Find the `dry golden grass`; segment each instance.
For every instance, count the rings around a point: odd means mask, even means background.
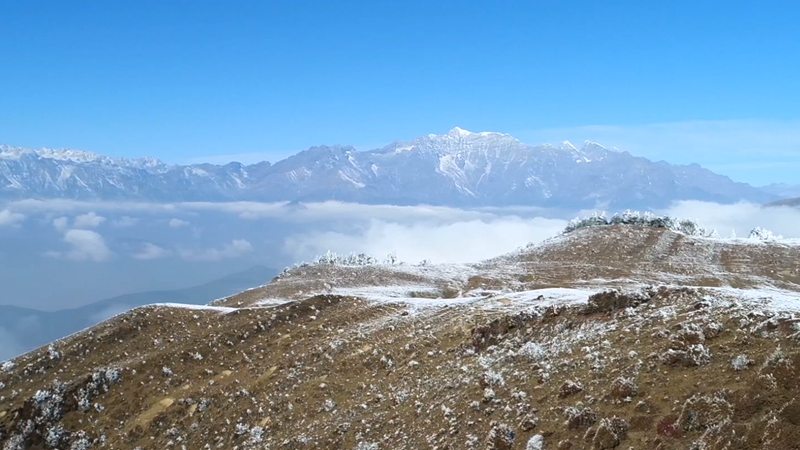
[[[241,308],[228,313],[156,306],[136,309],[55,344],[20,357],[0,375],[0,440],[5,448],[53,448],[46,437],[64,429],[54,448],[66,448],[86,442],[115,449],[211,448],[522,449],[534,435],[542,436],[546,449],[622,448],[651,449],[800,449],[800,403],[797,399],[800,362],[795,315],[770,312],[693,286],[739,285],[746,288],[766,283],[797,291],[798,250],[790,247],[722,243],[683,237],[663,230],[629,227],[582,230],[566,239],[468,267],[467,275],[450,281],[406,268],[303,267],[262,287],[218,303]],[[391,285],[428,286],[441,292],[456,285],[463,295],[495,289],[520,290],[546,286],[582,286],[596,277],[605,279],[599,286],[651,284],[656,287],[639,293],[597,296],[587,305],[519,304],[500,293],[472,303],[442,298],[437,306],[418,308],[402,302],[374,302],[333,293],[344,288]],[[281,306],[253,307],[268,297],[298,300]]]

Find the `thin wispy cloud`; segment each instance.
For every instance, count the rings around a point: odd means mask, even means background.
[[[53,219],[52,223],[54,227],[57,231],[62,232],[66,231],[69,227],[69,218],[65,216],[61,216],[54,219]]]
[[[179,228],[190,225],[189,224],[189,222],[180,219],[174,218],[173,218],[168,221],[168,226],[172,228]]]
[[[123,216],[120,218],[112,221],[112,225],[119,228],[126,228],[135,226],[139,222],[138,218],[127,216]]]
[[[8,209],[3,209],[5,210],[0,210],[0,226],[7,226],[16,225],[20,223],[25,220],[26,216],[24,214],[13,212]]]
[[[0,362],[16,357],[25,351],[25,347],[18,342],[14,332],[10,330],[0,327]]]
[[[46,253],[46,256],[58,258],[65,258],[77,261],[89,261],[100,262],[108,260],[112,254],[111,250],[107,246],[103,237],[95,231],[82,229],[69,229],[64,234],[63,241],[71,246],[70,250],[62,252],[58,251],[51,251]]]
[[[218,261],[226,259],[231,259],[239,257],[251,252],[253,248],[250,242],[244,239],[236,239],[218,248],[196,249],[185,249],[179,250],[179,254],[182,259],[189,261]]]
[[[135,259],[144,260],[150,260],[164,258],[172,255],[172,251],[161,247],[151,243],[145,243],[141,251],[131,256]]]
[[[74,228],[95,228],[107,220],[105,217],[97,215],[94,211],[91,211],[86,214],[76,216],[73,223]]]

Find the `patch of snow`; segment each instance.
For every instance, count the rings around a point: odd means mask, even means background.
[[[528,441],[526,446],[526,450],[543,450],[544,446],[544,437],[541,435],[534,435]]]
[[[294,301],[290,299],[276,298],[268,298],[263,300],[258,301],[253,304],[255,306],[278,306]]]
[[[358,188],[363,188],[367,185],[363,183],[359,181],[358,181],[343,171],[339,170],[339,176],[342,180],[347,181],[351,183]]]
[[[147,306],[151,306],[171,308],[177,309],[200,310],[212,311],[226,314],[233,312],[237,310],[236,308],[216,306],[204,305],[185,304],[177,303],[154,303],[156,304],[145,305]]]
[[[698,289],[710,294],[720,300],[734,301],[738,300],[746,306],[778,311],[785,312],[800,312],[800,292],[781,289],[766,286],[758,289],[740,289],[729,287],[698,287]]]

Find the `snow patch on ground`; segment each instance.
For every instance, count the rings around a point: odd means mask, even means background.
[[[200,310],[204,310],[217,312],[226,314],[233,312],[237,310],[237,308],[226,307],[205,305],[179,304],[181,303],[157,303],[145,306],[149,306],[162,307],[178,309]]]
[[[280,298],[267,298],[254,303],[253,306],[279,306],[293,301],[295,300]]]
[[[728,287],[704,287],[699,289],[721,300],[738,301],[748,306],[755,307],[759,309],[766,309],[784,312],[800,312],[800,292],[781,289],[766,286],[758,289],[739,289]]]
[[[336,295],[349,296],[361,298],[367,301],[378,303],[402,303],[417,307],[433,307],[449,305],[472,303],[483,297],[460,297],[451,299],[415,297],[412,293],[416,292],[420,293],[433,294],[437,292],[435,289],[428,285],[397,285],[393,286],[372,286],[345,288],[336,288],[331,291]]]

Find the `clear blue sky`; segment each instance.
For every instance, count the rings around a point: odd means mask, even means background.
[[[152,155],[173,162],[232,155],[273,159],[318,144],[351,144],[364,149],[429,133],[442,133],[456,125],[476,131],[490,130],[512,133],[526,141],[590,138],[653,158],[677,162],[696,161],[755,184],[773,180],[800,183],[800,108],[800,6],[797,2],[675,1],[305,1],[301,0],[229,1],[40,1],[10,0],[0,3],[0,102],[0,142],[12,145],[80,148],[116,156]],[[667,144],[673,131],[695,126],[686,149]]]

